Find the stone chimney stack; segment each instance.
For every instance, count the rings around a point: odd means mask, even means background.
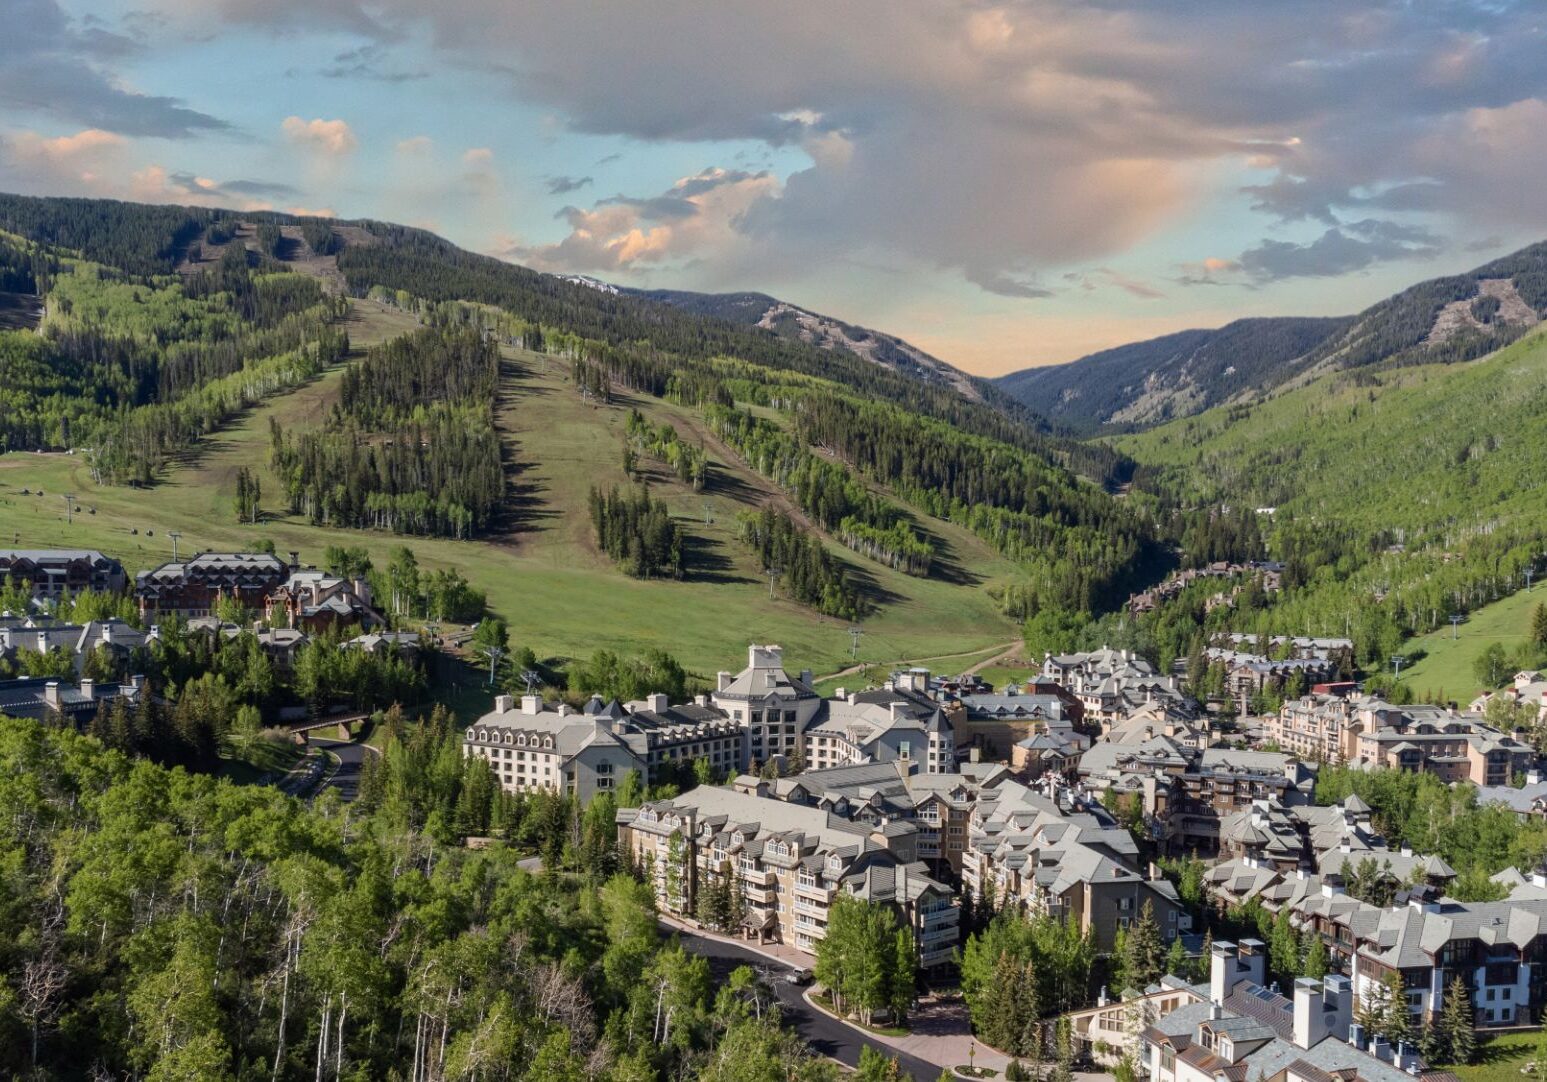
[[[647,698],[648,709],[653,712],[658,713],[666,711],[669,707],[669,697],[663,693],[652,693]]]
[[[494,702],[494,712],[507,713],[513,709],[513,697],[507,694],[503,694],[495,697]]]
[[[716,690],[722,692],[729,686],[733,678],[730,672],[721,670],[717,672],[717,683]]]
[[[527,715],[534,715],[539,713],[542,705],[540,697],[535,695],[523,695],[521,698],[521,713]]]
[[[57,710],[60,705],[60,686],[58,680],[50,680],[45,684],[44,695],[44,701],[49,707]]]

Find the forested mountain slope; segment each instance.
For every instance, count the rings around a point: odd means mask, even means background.
[[[1268,318],[1237,321],[1217,330],[1187,331],[1094,354],[1065,365],[1023,370],[1000,378],[997,385],[1034,411],[1076,430],[1129,429],[1195,414],[1216,405],[1256,400],[1326,372],[1366,367],[1458,362],[1478,357],[1507,344],[1547,317],[1547,243],[1536,244],[1464,273],[1421,282],[1351,317],[1335,319]]]
[[[1092,354],[1071,363],[1023,370],[995,380],[999,388],[1029,408],[1078,431],[1090,431],[1102,426],[1129,427],[1150,424],[1193,413],[1276,385],[1288,369],[1328,338],[1348,328],[1348,319],[1267,318],[1238,320],[1216,330],[1189,330]]]
[[[36,453],[0,455],[0,495],[27,544],[99,547],[142,567],[160,557],[149,537],[178,529],[189,547],[243,548],[260,541],[314,553],[331,544],[363,544],[385,562],[404,536],[427,566],[463,568],[502,615],[526,619],[518,633],[557,653],[660,641],[663,626],[690,665],[721,667],[725,636],[778,639],[819,667],[847,651],[846,623],[862,620],[871,648],[891,658],[957,654],[1006,642],[1018,621],[1040,611],[1081,614],[1110,609],[1153,574],[1164,547],[1148,515],[1106,491],[1128,468],[1112,449],[1049,436],[986,404],[851,353],[555,278],[462,251],[431,235],[390,225],[0,196],[0,244],[22,287],[45,302],[42,331],[0,334],[0,372],[7,446]],[[71,518],[40,493],[72,492],[91,512]],[[160,489],[149,501],[125,485]]]
[[[1254,510],[1271,555],[1287,562],[1285,592],[1255,631],[1264,628],[1297,633],[1338,633],[1349,627],[1362,630],[1368,658],[1379,664],[1410,634],[1425,632],[1523,586],[1526,568],[1540,569],[1547,546],[1547,334],[1537,330],[1490,356],[1461,363],[1374,365],[1328,374],[1257,404],[1221,407],[1117,440],[1140,463],[1134,487],[1180,505]]]

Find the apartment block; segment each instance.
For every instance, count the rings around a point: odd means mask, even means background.
[[[813,954],[826,932],[829,910],[839,891],[891,907],[913,931],[922,969],[950,964],[959,940],[958,912],[952,888],[932,878],[927,867],[915,859],[912,827],[898,823],[878,825],[847,820],[825,810],[727,788],[698,787],[673,800],[618,811],[620,845],[653,884],[662,909],[687,916],[694,912],[698,890],[713,878],[729,880],[745,901],[744,936],[784,943]]]

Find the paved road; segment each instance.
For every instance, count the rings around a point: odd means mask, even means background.
[[[685,948],[708,959],[716,983],[722,981],[739,965],[749,965],[766,973],[781,1005],[785,1022],[822,1055],[829,1056],[851,1067],[857,1065],[862,1047],[868,1043],[856,1030],[811,1007],[802,998],[804,988],[790,984],[783,979],[787,968],[743,947],[670,929],[678,933]],[[897,1056],[902,1071],[918,1082],[935,1082],[942,1068],[917,1058],[894,1052],[876,1042],[873,1046],[883,1053]]]
[[[323,784],[322,788],[334,788],[345,802],[350,802],[357,796],[361,770],[365,756],[377,754],[374,750],[359,742],[346,742],[328,739],[314,738],[310,741],[312,746],[338,756],[339,764],[337,771]]]

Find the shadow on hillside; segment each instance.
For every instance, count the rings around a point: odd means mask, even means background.
[[[845,561],[848,578],[869,604],[878,609],[905,600],[904,596],[883,586],[868,565],[858,562],[866,558],[854,553],[849,553],[850,559]]]
[[[967,567],[960,561],[957,549],[945,538],[914,520],[916,527],[935,547],[935,555],[931,565],[929,577],[952,585],[972,587],[983,584],[984,578]]]
[[[770,482],[766,482],[764,487],[755,487],[746,483],[741,477],[722,467],[712,466],[707,475],[704,492],[724,497],[745,505],[757,506],[770,497],[778,495],[778,489]]]
[[[720,542],[685,532],[683,540],[683,555],[686,571],[683,581],[697,583],[722,584],[749,584],[758,581],[736,571],[732,560],[727,557]]]

